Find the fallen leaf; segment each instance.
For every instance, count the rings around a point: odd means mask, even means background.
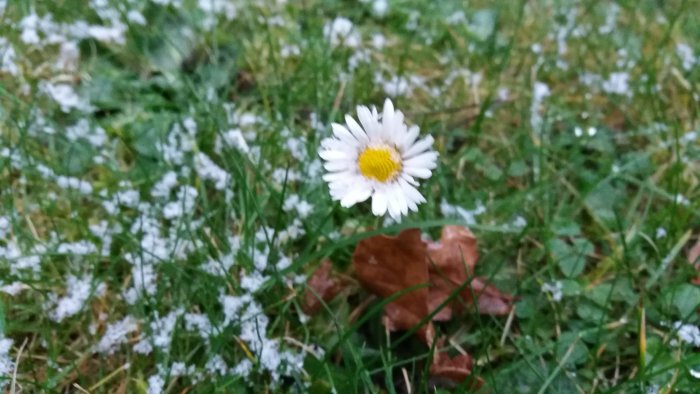
[[[419,229],[405,230],[395,237],[382,235],[371,237],[359,242],[353,256],[353,262],[359,280],[366,289],[379,296],[386,298],[413,286],[429,283],[431,287],[417,289],[405,294],[385,306],[383,323],[391,331],[412,328],[431,312],[444,304],[433,316],[433,321],[449,321],[457,310],[461,312],[463,303],[470,304],[476,299],[479,312],[484,314],[503,315],[508,314],[512,308],[513,300],[511,296],[501,292],[482,278],[473,276],[475,266],[479,257],[476,238],[470,230],[461,226],[444,226],[439,243],[422,241]],[[450,297],[455,291],[459,291],[461,300],[457,297],[447,302]]]
[[[473,362],[471,356],[460,354],[454,357],[450,357],[446,352],[441,352],[434,355],[430,370],[430,375],[437,377],[446,378],[455,381],[462,381],[470,375]]]
[[[427,246],[428,256],[428,266],[429,278],[432,285],[429,290],[428,301],[429,310],[433,311],[443,303],[472,275],[478,256],[476,239],[469,229],[456,226],[445,226],[442,231],[440,242],[429,242]],[[434,316],[435,321],[449,321],[452,317],[454,300],[440,308]]]
[[[690,248],[688,252],[687,257],[689,262],[694,265],[697,270],[700,271],[700,236],[695,244],[695,245]],[[691,281],[696,285],[700,285],[700,276]]]
[[[431,378],[440,378],[455,382],[460,382],[470,376],[472,371],[473,363],[472,357],[467,354],[459,354],[451,358],[446,351],[438,351],[437,349],[444,347],[445,337],[438,340],[435,354],[430,367],[430,372]],[[483,381],[477,377],[473,388],[479,388],[483,383]]]
[[[443,303],[443,307],[432,316],[434,321],[449,321],[457,311],[462,311],[462,304],[472,304],[476,301],[479,312],[485,314],[504,315],[512,311],[513,297],[501,292],[481,277],[474,277],[474,269],[478,259],[477,240],[468,228],[457,226],[444,226],[439,242],[427,242],[421,239],[420,229],[405,230],[394,237],[381,235],[368,238],[358,243],[353,255],[353,264],[359,280],[363,287],[379,297],[387,298],[399,293],[403,294],[385,306],[382,322],[388,330],[411,330]],[[430,368],[431,376],[459,382],[471,374],[472,360],[467,354],[451,357],[446,353],[440,352],[435,355]],[[436,339],[435,327],[429,322],[420,327],[415,335],[431,347]],[[427,283],[430,287],[418,287]],[[405,289],[417,287],[409,292]],[[442,337],[438,344],[445,342]],[[456,292],[460,293],[450,298]]]
[[[698,238],[698,239],[694,246],[689,249],[687,256],[690,263],[695,265],[696,268],[700,268],[700,238]]]
[[[428,283],[428,271],[425,263],[426,245],[421,239],[420,229],[410,229],[402,232],[396,237],[381,235],[368,238],[359,242],[353,254],[353,262],[357,276],[362,286],[378,296],[386,298],[413,286]],[[417,325],[428,313],[428,287],[420,287],[402,295],[385,306],[384,311],[383,323],[390,331],[399,330],[407,330]]]
[[[612,109],[612,111],[604,116],[603,123],[607,126],[614,131],[622,131],[626,129],[625,127],[627,124],[627,120],[624,113],[617,109]]]
[[[314,272],[308,280],[301,307],[305,314],[312,315],[316,313],[321,309],[322,305],[332,299],[342,290],[344,286],[343,282],[340,278],[333,274],[332,264],[330,260],[324,260]]]
[[[474,268],[479,256],[477,248],[477,241],[475,236],[468,228],[460,226],[446,226],[442,228],[440,242],[427,242],[428,257],[434,262],[436,266],[443,269],[446,273],[450,273],[454,272],[464,278],[473,274]]]
[[[506,315],[511,312],[513,305],[513,296],[503,293],[496,287],[487,283],[486,279],[481,277],[475,277],[470,284],[471,290],[468,288],[462,291],[461,295],[464,300],[468,302],[472,301],[472,297],[476,295],[479,298],[477,304],[479,313],[491,315]]]
[[[460,295],[466,303],[472,303],[475,296],[478,300],[477,305],[480,313],[485,314],[503,315],[509,313],[512,307],[512,297],[502,293],[496,288],[488,284],[484,278],[473,278],[474,268],[478,259],[477,240],[470,230],[461,226],[445,226],[442,231],[440,242],[430,242],[427,247],[429,260],[428,264],[429,278],[432,285],[429,290],[428,300],[429,310],[433,311],[446,301],[453,293],[461,288]],[[461,310],[462,305],[456,297],[437,312],[432,320],[439,321],[448,321],[452,318],[453,310]]]

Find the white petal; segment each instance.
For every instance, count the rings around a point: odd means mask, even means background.
[[[408,128],[407,132],[404,136],[400,146],[401,150],[404,151],[408,150],[412,145],[415,141],[419,134],[419,127],[415,125],[409,128]]]
[[[321,150],[323,151],[319,151],[319,156],[323,159],[327,161],[337,160],[344,159],[351,159],[349,158],[347,153],[339,150]]]
[[[389,214],[393,219],[397,220],[401,217],[400,211],[400,207],[399,200],[398,196],[394,195],[390,195],[388,198],[388,208]]]
[[[413,156],[423,152],[427,149],[433,144],[434,140],[432,136],[429,135],[424,138],[413,145],[403,154],[404,159],[407,159]]]
[[[327,161],[324,165],[325,169],[330,172],[334,172],[346,170],[349,170],[354,167],[354,162],[345,160],[335,160],[333,161]]]
[[[343,126],[337,123],[333,123],[331,124],[334,135],[342,141],[349,145],[356,146],[358,142],[347,129]]]
[[[407,195],[407,199],[406,199],[408,206],[409,210],[417,212],[418,210],[418,204],[419,204],[425,201],[426,200],[421,201],[417,201],[413,199]],[[419,195],[421,194],[419,193],[418,193]]]
[[[384,105],[382,116],[381,128],[379,132],[380,138],[391,141],[395,141],[394,135],[394,110],[393,105],[389,99],[386,99]]]
[[[404,172],[402,172],[400,176],[401,178],[407,182],[412,185],[418,186],[418,182],[411,176],[407,174]]]
[[[350,131],[357,140],[361,143],[367,143],[368,139],[367,135],[360,125],[350,115],[346,115],[345,118],[346,123]]]
[[[386,213],[388,206],[387,207],[388,202],[386,193],[382,190],[380,191],[375,191],[372,197],[372,213],[376,216],[382,216]]]
[[[399,145],[403,138],[407,132],[407,127],[404,122],[404,114],[400,111],[394,111],[392,118],[387,126],[390,134],[391,138],[395,145]]]
[[[323,175],[322,179],[327,182],[333,182],[339,180],[347,180],[353,176],[355,174],[351,171],[342,171],[338,172],[335,172],[327,173]]]
[[[414,206],[421,203],[425,202],[426,200],[418,190],[403,179],[399,179],[399,183],[401,187],[403,194],[407,197],[407,201],[410,203],[414,203]]]
[[[393,104],[389,98],[387,98],[384,103],[382,118],[383,123],[386,124],[387,121],[391,121],[393,119],[394,113],[394,109]]]
[[[321,140],[320,144],[322,148],[331,148],[336,142],[340,142],[336,139],[331,137],[328,137]]]
[[[408,206],[407,199],[406,195],[402,192],[402,189],[398,183],[395,183],[394,190],[397,197],[397,203],[398,203],[401,215],[405,215],[404,216],[408,214]]]
[[[365,106],[358,106],[357,109],[358,118],[370,140],[376,137],[378,124],[376,118],[372,114],[369,109]]]
[[[357,150],[357,148],[345,142],[335,138],[322,142],[321,150],[332,150],[344,152],[349,153],[353,152]]]
[[[336,150],[340,150],[343,148],[348,148],[348,144],[344,141],[338,138],[334,135],[328,138],[327,138],[322,141],[322,147],[326,149]]]
[[[356,203],[364,201],[370,197],[371,193],[371,188],[367,187],[355,187],[350,190],[346,196],[344,196],[340,203],[344,207],[350,207]]]
[[[432,169],[436,167],[436,163],[438,156],[437,152],[431,151],[420,154],[409,159],[404,161],[403,164],[406,167],[420,167],[425,168]]]
[[[332,195],[337,195],[343,197],[348,193],[351,188],[352,190],[352,185],[344,183],[336,183],[332,185],[334,186],[333,187],[329,187],[329,191],[330,191]]]
[[[428,169],[417,167],[406,167],[402,170],[407,174],[418,178],[428,178],[431,176],[432,172]]]
[[[347,191],[342,191],[344,192],[334,192],[336,193],[331,192],[331,196],[332,200],[341,202],[343,198],[347,195]]]
[[[387,184],[388,207],[389,213],[392,218],[396,219],[400,218],[405,202],[405,198],[398,183]]]
[[[401,212],[403,216],[407,215],[408,213],[409,208],[408,203],[408,195],[407,197],[405,193],[403,193],[402,187],[398,184],[396,184],[397,194],[398,192],[401,196]]]
[[[372,116],[376,119],[379,120],[380,117],[377,110],[376,106],[372,105],[371,112]]]
[[[329,190],[335,191],[349,189],[351,185],[350,183],[343,179],[344,180],[334,180],[328,181],[328,184]]]
[[[395,110],[394,113],[393,118],[394,124],[396,127],[405,128],[407,127],[404,122],[404,116],[403,112],[399,110]]]

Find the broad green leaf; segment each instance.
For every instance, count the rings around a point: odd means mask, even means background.
[[[578,336],[578,334],[574,332],[563,332],[560,336],[557,345],[557,360],[562,361],[566,358],[564,364],[579,364],[585,361],[588,355],[588,348]],[[566,356],[569,353],[567,358]]]
[[[568,277],[576,277],[584,270],[586,261],[586,255],[592,252],[594,248],[590,242],[584,239],[575,239],[572,246],[558,238],[552,240],[547,244],[562,273]]]

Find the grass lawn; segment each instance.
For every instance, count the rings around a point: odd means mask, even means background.
[[[692,248],[700,245],[700,9],[695,1],[472,0],[468,1],[378,0],[0,0],[0,392],[19,393],[462,393],[700,393],[700,289]],[[424,238],[437,240],[444,225],[468,226],[477,238],[480,256],[475,273],[515,299],[510,313],[500,316],[479,313],[474,305],[433,327],[445,340],[437,350],[404,331],[388,332],[382,324],[382,308],[392,300],[374,296],[357,278],[352,259],[356,244],[367,237],[419,227]],[[427,201],[399,221],[373,215],[370,201],[346,208],[331,198],[319,149],[322,141],[360,105],[381,107],[387,97],[424,136],[432,135],[439,158],[431,177],[417,188]],[[308,279],[325,258],[344,282],[340,293],[310,316],[303,311]],[[472,357],[471,374],[465,379],[447,379],[428,372],[436,352]]]

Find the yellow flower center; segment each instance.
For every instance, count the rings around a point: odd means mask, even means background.
[[[358,156],[358,164],[361,174],[367,178],[371,178],[383,183],[394,179],[398,174],[402,168],[400,156],[396,150],[387,146],[379,147],[368,147]]]

